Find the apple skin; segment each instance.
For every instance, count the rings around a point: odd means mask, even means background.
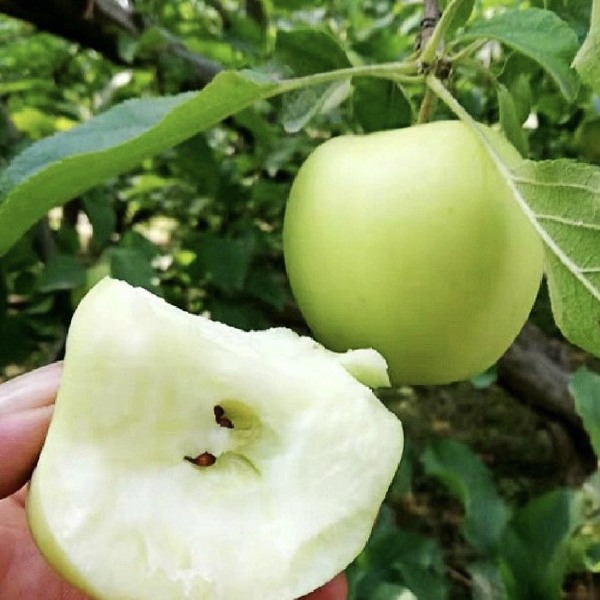
[[[465,379],[490,367],[506,350],[525,323],[539,288],[544,262],[543,243],[515,201],[509,189],[473,132],[460,121],[440,121],[398,130],[379,132],[363,136],[341,136],[325,142],[308,157],[293,183],[285,215],[283,233],[285,263],[293,293],[303,315],[317,340],[333,350],[363,347],[375,348],[387,360],[393,384],[441,384]],[[498,133],[485,128],[508,167],[521,161],[518,152]]]

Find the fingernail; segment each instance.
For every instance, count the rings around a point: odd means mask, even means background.
[[[54,363],[17,377],[4,383],[0,384],[0,415],[12,413],[48,405],[53,403],[56,395],[62,372],[62,363]]]

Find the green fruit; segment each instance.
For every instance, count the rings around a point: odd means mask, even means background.
[[[439,384],[465,379],[486,369],[503,354],[526,321],[540,284],[544,259],[542,242],[473,132],[460,121],[440,122],[362,136],[341,136],[319,146],[302,166],[293,185],[285,215],[283,236],[285,260],[292,289],[301,311],[317,340],[334,350],[362,347],[374,347],[387,360],[392,381],[398,384]],[[509,166],[521,160],[517,152],[498,133],[488,130]]]
[[[321,586],[347,565],[363,548],[402,452],[402,431],[400,423],[350,371],[379,386],[388,382],[384,360],[372,350],[337,355],[284,328],[246,333],[178,310],[148,292],[111,279],[103,279],[80,303],[70,328],[63,376],[49,433],[32,480],[27,507],[31,531],[42,553],[66,579],[95,598],[111,600],[290,600]]]

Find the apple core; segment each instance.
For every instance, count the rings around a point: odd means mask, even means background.
[[[344,569],[363,549],[403,451],[402,425],[362,381],[377,385],[389,384],[385,362],[373,349],[337,354],[286,329],[246,332],[181,311],[144,290],[107,278],[98,283],[80,303],[69,330],[64,369],[48,435],[32,480],[27,502],[28,521],[34,538],[43,555],[65,579],[94,598],[109,600],[294,600],[318,588]]]

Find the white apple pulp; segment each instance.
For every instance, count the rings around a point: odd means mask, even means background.
[[[49,433],[32,481],[28,501],[28,515],[32,533],[43,554],[67,580],[98,599],[122,600],[282,600],[296,598],[322,585],[351,562],[363,548],[403,451],[402,425],[351,372],[371,385],[387,384],[386,364],[376,352],[364,350],[337,355],[324,349],[314,341],[285,329],[245,332],[181,311],[146,291],[106,278],[85,297],[75,314],[69,333],[63,376]]]

